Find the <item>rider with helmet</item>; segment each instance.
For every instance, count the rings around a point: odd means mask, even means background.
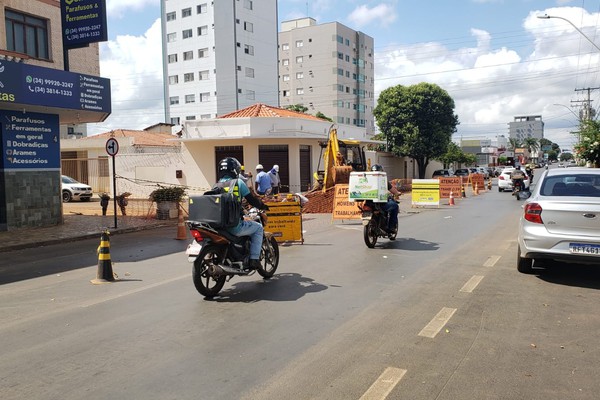
[[[392,196],[389,196],[387,203],[383,206],[383,210],[387,213],[387,233],[393,233],[397,227],[398,221],[399,206]],[[397,196],[401,195],[400,191],[388,181],[388,185],[387,186],[388,190],[392,195]],[[371,168],[371,171],[378,172],[385,172],[382,166],[378,164],[374,164]]]
[[[253,195],[248,187],[243,180],[239,178],[241,171],[241,165],[238,160],[232,157],[227,157],[219,162],[218,172],[219,176],[219,183],[229,182],[232,179],[237,179],[237,184],[233,187],[234,193],[240,201],[245,197],[249,204],[260,209],[268,210],[268,207],[260,200]],[[263,226],[259,223],[255,221],[245,220],[241,214],[239,224],[232,228],[228,228],[228,231],[235,236],[250,236],[250,254],[249,269],[257,269],[260,265],[259,259],[263,236]]]
[[[525,189],[524,186],[524,180],[526,176],[524,172],[524,171],[521,170],[521,166],[517,165],[513,171],[511,172],[510,177],[512,181],[513,187],[513,194],[516,190],[518,185],[521,191]]]

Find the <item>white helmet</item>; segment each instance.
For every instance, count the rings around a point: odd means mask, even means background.
[[[262,170],[264,169],[262,164],[257,164],[256,166],[256,170]]]

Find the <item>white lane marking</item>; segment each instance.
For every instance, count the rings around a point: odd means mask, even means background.
[[[458,309],[452,308],[448,308],[444,307],[421,331],[418,335],[431,338],[434,338],[449,320]]]
[[[361,396],[360,400],[385,400],[389,394],[402,378],[408,370],[391,367],[387,367],[383,372],[365,393]]]
[[[495,256],[490,256],[483,265],[485,267],[492,267],[498,262],[501,257],[502,256],[493,255]]]
[[[484,276],[475,275],[470,278],[468,282],[466,282],[464,286],[460,289],[460,292],[471,293],[478,285],[482,280]]]

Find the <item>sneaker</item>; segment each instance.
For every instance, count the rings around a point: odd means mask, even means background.
[[[262,266],[259,260],[257,259],[250,259],[247,269],[251,270],[255,270]]]

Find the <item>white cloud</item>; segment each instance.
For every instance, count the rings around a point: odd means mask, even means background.
[[[348,20],[353,23],[356,27],[360,28],[375,22],[383,26],[387,26],[396,20],[397,16],[394,7],[388,4],[380,4],[372,8],[365,5],[357,6],[348,17]]]
[[[160,18],[154,23],[143,36],[119,36],[114,40],[101,43],[100,56],[101,76],[111,79],[112,113],[105,122],[98,124],[90,124],[88,127],[90,135],[101,133],[114,129],[141,129],[164,121],[162,56],[161,47],[161,31]]]
[[[140,10],[147,6],[154,6],[158,0],[107,0],[106,5],[107,13],[110,17],[121,18],[126,11],[136,10]]]

